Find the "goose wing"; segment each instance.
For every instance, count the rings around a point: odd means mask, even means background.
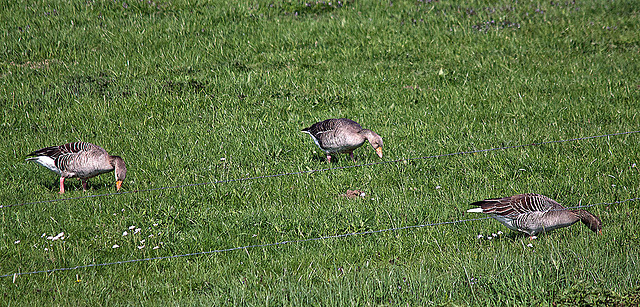
[[[502,198],[489,199],[472,203],[471,205],[479,206],[483,211],[481,212],[506,217],[514,217],[523,214],[535,212],[545,212],[554,209],[565,208],[552,199],[546,196],[538,194],[520,194]]]
[[[74,142],[61,145],[48,147],[37,150],[27,155],[28,156],[44,156],[56,159],[62,155],[75,154],[82,152],[94,151],[95,150],[104,150],[101,148],[93,144],[85,142]]]
[[[43,148],[35,151],[26,156],[33,156],[36,158],[29,158],[26,160],[33,160],[57,173],[72,171],[76,169],[78,164],[85,164],[81,161],[86,161],[86,159],[81,157],[98,156],[107,153],[101,147],[87,142],[73,142],[62,145]]]

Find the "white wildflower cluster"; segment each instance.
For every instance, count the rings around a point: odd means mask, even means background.
[[[502,231],[498,231],[497,233],[493,233],[489,235],[486,236],[487,241],[488,240],[492,240],[492,239],[500,236],[504,234],[503,233]],[[481,239],[485,238],[485,236],[481,234],[478,234],[477,237],[477,239]]]
[[[59,240],[57,239],[63,240],[65,239],[64,234],[64,232],[61,232],[59,233],[55,236],[47,236],[46,239],[54,241]]]
[[[472,277],[469,280],[469,284],[472,285],[474,285],[478,283],[478,278]]]
[[[130,235],[137,236],[133,239],[138,250],[142,250],[146,248],[148,244],[146,239],[153,240],[151,239],[162,234],[162,232],[148,234],[143,235],[143,231],[141,227],[139,227],[132,225],[122,232],[122,237],[126,237]],[[153,250],[159,249],[165,243],[161,242],[157,242],[159,243],[153,245]],[[121,247],[115,243],[112,247],[113,249]],[[153,223],[153,227],[157,227],[159,223]],[[150,232],[152,231],[152,227],[147,227]]]
[[[537,236],[530,236],[529,238],[531,241],[537,239]],[[532,248],[535,246],[531,243],[528,243],[526,246],[530,248]]]
[[[64,232],[61,232],[56,235],[48,235],[44,233],[40,236],[46,240],[48,240],[52,242],[45,243],[43,244],[44,248],[44,251],[48,252],[49,251],[53,249],[54,243],[56,241],[62,242],[66,237]],[[13,243],[17,244],[21,241],[17,240],[19,241],[17,241]],[[39,244],[35,244],[34,247],[37,248]]]

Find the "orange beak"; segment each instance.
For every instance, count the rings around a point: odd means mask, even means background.
[[[376,152],[379,157],[381,158],[383,157],[382,148],[383,147],[379,147],[375,149]]]
[[[123,181],[122,180],[118,180],[116,183],[117,192],[118,191],[122,188],[121,187]]]

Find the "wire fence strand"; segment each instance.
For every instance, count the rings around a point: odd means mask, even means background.
[[[202,186],[262,179],[296,175],[308,174],[316,172],[321,172],[348,169],[352,168],[411,161],[447,157],[459,155],[483,153],[495,151],[543,145],[601,138],[633,134],[640,133],[640,130],[636,131],[631,131],[567,139],[541,142],[537,143],[515,145],[476,150],[466,151],[410,158],[404,158],[392,160],[345,166],[329,168],[317,169],[303,171],[282,173],[277,174],[230,179],[199,183],[186,184],[152,188],[102,194],[86,195],[75,197],[45,200],[5,205],[0,205],[0,209],[21,206],[84,199],[112,196],[172,189]]]
[[[132,263],[188,257],[250,249],[259,248],[272,247],[290,244],[296,244],[313,241],[343,238],[353,236],[357,236],[382,233],[387,232],[405,230],[409,230],[427,227],[447,225],[477,221],[490,219],[493,217],[489,216],[487,217],[441,222],[413,225],[400,227],[349,233],[294,240],[290,240],[271,243],[250,245],[221,249],[183,254],[154,257],[134,259],[112,262],[81,265],[70,267],[58,268],[26,272],[18,272],[2,275],[0,275],[0,278],[11,277],[15,278],[22,275],[30,275],[42,273],[51,273],[61,271],[66,271],[86,268],[90,268]],[[582,205],[561,209],[567,210],[605,205],[611,205],[640,200],[640,198],[633,198],[612,202],[604,202],[587,205]]]

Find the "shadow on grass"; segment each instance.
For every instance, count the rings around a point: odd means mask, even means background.
[[[342,160],[353,163],[354,165],[356,164],[360,164],[369,163],[369,161],[366,161],[362,159],[358,159],[357,155],[354,155],[355,159],[353,162],[349,156],[345,154],[331,155],[331,163],[327,163],[326,156],[327,155],[323,155],[315,154],[311,156],[310,161],[315,162],[324,162],[328,164],[326,165],[332,165]]]
[[[589,284],[585,282],[580,282],[567,290],[566,290],[553,301],[553,306],[640,306],[640,287],[628,291],[623,293],[617,293],[611,290]]]
[[[326,157],[325,155],[319,155],[315,154],[310,157],[310,161],[315,162],[327,162]],[[332,156],[332,160],[335,161],[333,158]],[[332,162],[330,163],[335,163],[333,162]],[[329,165],[329,163],[326,164]]]
[[[81,180],[74,178],[69,178],[64,180],[65,195],[69,192],[74,192],[78,191],[83,192]],[[45,182],[34,183],[42,186],[53,193],[57,194],[59,191],[59,177],[56,177],[56,179],[49,180],[43,181]],[[91,181],[87,181],[87,192],[103,192],[104,186],[100,184],[92,185]]]
[[[281,13],[285,15],[292,15],[296,16],[303,15],[316,15],[327,14],[342,8],[351,1],[294,1],[290,1],[284,1],[279,5]]]

